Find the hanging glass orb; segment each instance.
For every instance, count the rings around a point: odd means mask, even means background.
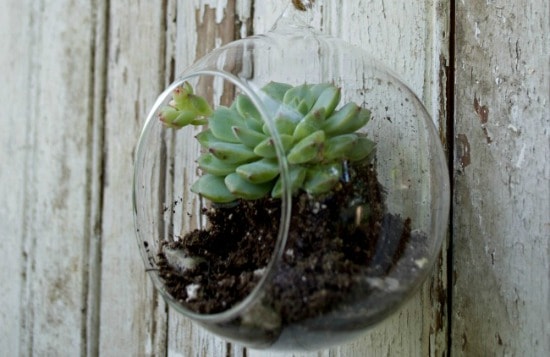
[[[301,22],[295,10],[289,8],[269,33],[230,43],[208,54],[186,70],[161,94],[149,114],[138,144],[134,182],[134,208],[138,242],[145,266],[156,287],[171,307],[216,334],[249,347],[278,350],[315,350],[347,341],[391,314],[418,289],[430,272],[446,232],[449,208],[449,180],[444,153],[435,126],[423,105],[407,85],[363,50],[338,39],[321,34]]]

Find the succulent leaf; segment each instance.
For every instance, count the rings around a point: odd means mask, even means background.
[[[197,115],[198,116],[206,117],[212,114],[212,110],[209,105],[207,101],[202,97],[192,94],[188,96],[188,101],[189,99],[190,106],[189,110],[193,110]]]
[[[169,105],[162,108],[159,113],[159,119],[168,127],[178,129],[190,124],[195,125],[203,125],[205,118],[211,114],[212,110],[205,99],[199,96],[193,94],[193,88],[187,81],[183,85],[175,88],[172,93],[172,99],[169,104]]]
[[[167,107],[162,108],[159,114],[159,120],[163,122],[167,127],[172,128],[180,128],[187,125],[192,122],[195,118],[195,114],[186,111],[182,112],[170,106],[165,106]]]
[[[346,134],[333,137],[327,139],[324,149],[324,160],[328,161],[337,160],[340,158],[348,158],[351,152],[357,149],[353,147],[358,143],[358,136],[354,133],[352,134]]]
[[[354,132],[364,126],[370,120],[370,111],[359,107],[354,103],[349,103],[339,110],[328,119],[326,120],[323,129],[330,135],[340,135]]]
[[[304,184],[304,189],[311,195],[321,194],[327,192],[338,183],[342,174],[342,168],[340,163],[334,163],[330,164],[322,165],[312,167],[307,170],[306,177]]]
[[[273,180],[279,173],[278,161],[275,159],[267,159],[263,159],[246,164],[237,167],[235,171],[244,179],[252,183],[258,184],[259,183],[264,183]]]
[[[323,130],[329,135],[335,136],[336,135],[347,134],[353,131],[347,129],[353,126],[353,123],[360,110],[360,109],[356,104],[351,102],[345,105],[341,108],[335,112],[327,119],[323,125]]]
[[[303,166],[299,165],[290,165],[289,170],[289,178],[290,182],[289,183],[292,194],[296,193],[303,185],[304,179],[305,181],[306,173],[307,169]],[[273,188],[271,193],[272,197],[279,198],[282,196],[282,179],[283,178],[279,177],[276,182]]]
[[[173,90],[172,97],[175,107],[181,110],[181,109],[186,107],[187,103],[186,102],[189,95],[193,95],[194,92],[192,87],[189,82],[184,82],[183,85],[177,87]]]
[[[297,142],[304,138],[321,129],[323,123],[325,119],[325,112],[323,108],[318,109],[320,110],[312,111],[303,118],[298,124],[295,129],[293,133],[293,137]]]
[[[283,99],[285,94],[288,90],[292,88],[292,86],[287,84],[275,82],[271,82],[262,88],[262,91],[275,100],[279,102],[283,102]]]
[[[212,133],[210,129],[207,129],[197,134],[195,137],[202,147],[208,149],[212,146],[211,145],[217,142],[220,142],[220,139],[216,138]]]
[[[235,99],[236,108],[239,113],[243,118],[250,119],[254,120],[260,123],[262,122],[262,117],[258,110],[249,97],[242,95],[237,96],[236,101]]]
[[[301,100],[303,101],[299,102],[296,108],[298,112],[302,115],[306,115],[310,110],[309,103],[305,100]]]
[[[223,203],[231,202],[237,199],[227,188],[224,181],[224,177],[208,174],[204,174],[191,186],[190,190],[195,193],[199,194],[208,199],[214,202]]]
[[[186,81],[182,86],[176,87],[173,92],[173,104],[175,108],[180,111],[186,111],[195,113],[196,116],[206,116],[211,115],[212,111],[206,100],[202,97],[194,94],[192,86]]]
[[[276,158],[277,156],[273,140],[271,137],[268,137],[254,148],[254,153],[259,156],[265,158]],[[293,145],[294,141],[292,135],[281,134],[280,137],[283,148],[286,153]]]
[[[220,160],[210,153],[207,153],[200,156],[198,160],[198,164],[200,169],[205,172],[213,175],[220,176],[225,176],[235,171],[239,164],[232,164],[222,160]]]
[[[316,98],[313,95],[310,90],[311,86],[307,84],[303,84],[292,88],[287,91],[284,96],[283,101],[284,104],[289,105],[296,109],[301,106],[302,101],[308,109],[307,111],[309,111],[315,102]]]
[[[311,109],[313,112],[322,108],[326,114],[328,118],[331,115],[338,104],[340,100],[341,94],[340,88],[332,86],[328,86],[330,87],[325,88],[318,97],[315,103]]]
[[[253,184],[248,181],[243,179],[239,174],[235,173],[231,173],[225,177],[224,181],[225,185],[230,192],[236,197],[245,199],[249,200],[253,200],[258,199],[263,197],[270,192],[273,184],[270,182],[259,184]]]
[[[243,118],[239,114],[239,113],[230,109],[224,107],[220,107],[212,114],[209,120],[209,127],[213,135],[219,139],[227,142],[236,143],[240,143],[240,141],[235,135],[231,127],[238,126],[245,126]]]
[[[289,117],[281,114],[277,116],[274,120],[274,124],[276,129],[279,134],[285,134],[292,135],[294,131],[296,126],[296,122]],[[268,124],[264,124],[262,130],[265,135],[270,135],[269,129],[267,125]]]
[[[319,83],[317,84],[313,84],[310,89],[313,95],[316,99],[318,99],[322,92],[326,89],[330,87],[335,87],[330,83]]]
[[[353,149],[348,154],[348,159],[351,161],[359,161],[367,158],[372,155],[375,151],[376,144],[371,140],[367,138],[363,135],[358,135],[358,139],[356,144]]]
[[[233,126],[232,130],[236,138],[237,138],[245,145],[251,148],[255,147],[261,142],[268,137],[262,133],[260,133],[247,127],[243,127]]]
[[[252,150],[248,147],[243,144],[230,143],[224,142],[215,142],[210,144],[208,150],[217,158],[228,163],[233,164],[249,162],[255,159],[257,157]]]
[[[324,131],[320,130],[313,133],[306,137],[296,144],[294,146],[290,151],[287,156],[288,162],[291,164],[301,164],[309,162],[314,162],[320,157],[322,153],[322,149],[325,141],[325,135]]]

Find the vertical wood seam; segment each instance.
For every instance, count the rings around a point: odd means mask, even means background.
[[[99,356],[100,334],[100,319],[102,263],[101,265],[102,247],[103,198],[105,182],[105,126],[106,96],[108,77],[108,56],[107,45],[109,41],[109,0],[100,0],[92,4],[92,35],[90,47],[90,54],[91,58],[89,72],[90,76],[89,95],[90,100],[88,122],[88,136],[87,141],[90,145],[87,154],[86,211],[86,235],[83,250],[84,268],[82,273],[83,287],[82,303],[83,309],[83,316],[81,330],[81,356]]]
[[[35,263],[34,254],[36,238],[32,231],[33,221],[36,216],[35,209],[29,202],[32,197],[36,196],[36,189],[30,185],[35,181],[34,162],[36,154],[36,148],[33,144],[36,140],[36,131],[34,127],[32,118],[37,117],[38,110],[37,105],[40,92],[36,83],[41,67],[34,65],[40,48],[38,48],[41,29],[41,15],[44,8],[44,1],[30,2],[30,44],[28,64],[29,68],[27,83],[29,83],[29,113],[26,117],[26,136],[25,143],[26,149],[24,160],[24,172],[23,209],[21,251],[22,255],[20,297],[20,331],[19,335],[20,345],[20,354],[24,356],[32,356],[34,343],[34,311],[31,305],[27,305],[23,302],[32,301],[33,294],[31,284]]]
[[[456,0],[450,0],[449,18],[449,60],[447,68],[446,101],[446,140],[448,159],[448,166],[450,182],[450,205],[448,226],[447,264],[447,334],[446,338],[447,348],[447,357],[452,355],[452,327],[453,285],[453,258],[454,208],[454,196],[455,146],[454,142],[455,130],[455,70],[456,60],[455,45],[456,7]]]
[[[162,0],[160,26],[163,30],[164,35],[160,37],[159,66],[158,81],[157,85],[160,93],[166,85],[167,72],[171,72],[172,68],[166,68],[168,53],[168,8],[169,4],[168,0]],[[169,317],[168,311],[165,310],[166,318],[164,321],[164,326],[157,326],[157,318],[152,318],[151,334],[150,338],[152,347],[156,345],[157,333],[159,328],[163,329],[161,336],[164,336],[164,340],[157,342],[163,347],[164,351],[160,351],[164,356],[168,356],[168,350],[169,346],[168,339]],[[151,315],[155,317],[161,304],[159,302],[160,296],[155,290],[152,295],[152,302],[150,306],[151,310]],[[160,192],[159,197],[164,197],[164,193]],[[160,185],[159,190],[164,189],[164,185]],[[170,78],[174,76],[174,73],[169,73]],[[177,2],[175,6],[177,7]]]
[[[176,24],[177,23],[178,5],[178,1],[168,0],[163,2],[164,25],[165,32],[163,47],[164,45],[163,56],[164,65],[161,65],[160,68],[164,68],[164,72],[163,76],[160,76],[161,80],[159,83],[161,89],[174,80],[176,75],[175,70],[176,62],[175,53],[172,46],[168,46],[168,39],[171,38],[169,33],[168,18],[169,14],[168,7],[173,3]],[[166,316],[164,328],[165,329],[164,352],[164,356],[168,357],[170,345],[169,336],[169,330],[171,322],[171,315],[169,312],[168,304],[166,304],[165,309]],[[161,150],[162,156],[161,163],[161,167],[166,165],[165,155],[166,151],[166,145],[163,144]],[[159,192],[159,200],[162,201],[165,196],[165,192]],[[167,171],[159,168],[160,175],[164,174]],[[160,185],[159,191],[165,189],[165,185]],[[164,228],[161,224],[158,228]],[[156,295],[158,299],[158,293],[155,291]],[[161,234],[158,236],[161,237],[165,235]],[[162,183],[165,179],[160,179]],[[162,207],[162,202],[160,202],[160,207]],[[172,181],[169,185],[173,185]]]

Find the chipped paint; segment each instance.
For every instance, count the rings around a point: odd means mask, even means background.
[[[201,24],[204,19],[205,11],[207,6],[212,9],[215,9],[215,20],[216,24],[220,24],[223,20],[225,15],[225,11],[227,7],[227,0],[195,0],[195,8],[199,10],[199,20]]]
[[[521,149],[517,160],[515,164],[515,167],[519,169],[521,168],[525,158],[526,144],[523,144]]]
[[[486,124],[488,122],[489,110],[487,106],[485,105],[481,106],[478,98],[474,96],[474,109],[480,120],[482,124]]]
[[[464,134],[458,134],[456,138],[457,157],[461,168],[464,168],[470,165],[471,161],[470,152],[470,145],[467,136]]]
[[[489,108],[485,105],[480,105],[479,99],[475,95],[474,98],[474,109],[480,120],[484,137],[485,137],[488,144],[491,144],[493,140],[489,134],[486,124],[488,123],[489,117]]]

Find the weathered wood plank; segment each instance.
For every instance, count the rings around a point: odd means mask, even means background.
[[[4,290],[0,307],[0,351],[12,355],[196,355],[268,356],[272,355],[228,345],[176,314],[165,314],[165,306],[151,287],[136,249],[130,206],[131,177],[135,142],[148,108],[171,77],[192,62],[212,45],[215,31],[198,44],[197,18],[224,19],[229,19],[226,9],[234,9],[240,22],[231,30],[242,35],[250,32],[250,16],[254,15],[254,31],[266,32],[289,1],[199,1],[111,2],[107,19],[106,1],[15,2],[2,0],[0,9],[0,61],[1,75],[0,102],[5,114],[0,117],[0,194],[5,202],[0,208],[0,252],[0,282]],[[550,300],[549,273],[550,199],[548,58],[549,6],[544,0],[524,1],[501,0],[482,2],[457,1],[455,170],[454,263],[452,352],[457,355],[548,355],[550,351]],[[424,100],[445,138],[445,73],[449,4],[443,1],[427,0],[420,3],[318,0],[323,9],[312,18],[323,30],[365,47],[398,71]],[[446,261],[443,255],[429,283],[402,310],[358,341],[342,347],[303,356],[442,355],[446,348]],[[104,67],[106,50],[109,55],[109,68]],[[105,42],[106,25],[111,27]]]
[[[100,303],[101,269],[101,255],[103,192],[104,129],[105,99],[107,82],[108,12],[108,0],[96,1],[92,9],[93,22],[95,27],[92,42],[93,46],[90,71],[93,78],[90,88],[90,99],[91,113],[88,130],[88,161],[87,175],[90,179],[87,194],[86,214],[88,218],[88,227],[86,227],[88,238],[84,256],[86,268],[83,277],[86,320],[82,327],[82,335],[86,342],[82,350],[82,355],[93,356],[99,356]]]
[[[0,350],[10,355],[22,355],[24,346],[20,346],[20,334],[24,332],[21,325],[21,308],[25,308],[20,299],[23,280],[24,265],[22,267],[23,251],[22,238],[25,231],[25,208],[25,186],[26,178],[25,161],[31,151],[31,143],[27,133],[27,127],[30,120],[28,101],[30,90],[28,83],[32,70],[29,59],[32,52],[32,44],[31,7],[25,2],[10,2],[10,11],[0,11],[0,79],[4,84],[0,86],[0,107],[4,109],[0,119],[0,196],[3,202],[0,206],[0,231],[2,235],[0,242],[0,250],[3,254],[0,264],[0,285],[3,289],[0,307]],[[4,9],[7,5],[4,0],[0,6]],[[19,36],[12,36],[15,32]]]
[[[225,1],[214,1],[203,0],[194,2],[186,1],[177,2],[176,15],[176,32],[175,45],[170,55],[175,66],[175,75],[177,75],[194,62],[215,48],[234,40],[242,31],[246,32],[247,9],[250,10],[246,2],[233,0]],[[234,347],[219,338],[212,335],[177,312],[170,309],[168,331],[168,355],[173,356],[216,356],[235,355]],[[184,186],[184,182],[194,182],[190,176],[186,178],[179,176],[173,178],[175,191]],[[189,147],[189,140],[181,139],[173,143],[182,152],[182,147]],[[179,173],[189,171],[182,167],[183,161],[174,162],[174,172]],[[188,174],[193,175],[193,171]],[[213,93],[217,95],[222,93]]]
[[[550,4],[545,0],[524,1],[500,0],[483,2],[477,1],[457,1],[456,32],[456,161],[454,206],[452,340],[452,353],[457,356],[505,355],[518,356],[547,356],[550,352],[550,244],[550,123],[549,62],[550,44],[548,40]]]
[[[13,331],[6,334],[10,341],[1,343],[1,350],[10,354],[31,355],[80,355],[86,348],[86,285],[82,280],[87,274],[88,243],[90,222],[89,211],[89,192],[96,179],[88,175],[91,153],[89,142],[93,120],[90,90],[93,84],[92,55],[95,21],[91,4],[67,0],[54,3],[10,3],[1,7],[9,10],[2,22],[2,34],[17,34],[5,42],[10,48],[2,51],[2,68],[9,77],[4,80],[10,93],[1,93],[9,114],[5,134],[9,136],[2,149],[8,163],[14,164],[13,175],[21,181],[13,187],[1,185],[14,193],[5,192],[9,205],[15,209],[8,214],[17,214],[18,218],[12,217],[14,226],[7,230],[7,242],[14,240],[19,248],[12,246],[8,254],[7,262],[14,265],[5,271],[13,274],[7,293],[8,298],[6,308],[13,309],[7,322],[2,316],[2,326]],[[16,307],[13,299],[19,300]]]
[[[446,80],[445,71],[449,58],[449,24],[450,8],[447,1],[406,2],[394,1],[342,1],[318,0],[312,19],[313,27],[364,48],[373,56],[398,72],[423,101],[432,115],[434,122],[440,129],[442,138],[446,136]],[[444,244],[441,257],[437,263],[431,278],[415,296],[398,312],[357,341],[320,353],[320,356],[434,355],[445,355],[447,348],[447,274],[446,244]],[[256,4],[254,15],[255,33],[267,32],[288,2],[274,2],[269,4]],[[262,352],[250,351],[251,356],[265,356]],[[313,356],[318,354],[310,353],[302,356]]]
[[[146,273],[137,248],[131,206],[132,202],[131,195],[134,153],[136,142],[148,111],[163,88],[165,79],[166,13],[166,3],[162,1],[137,2],[129,1],[110,2],[109,15],[108,82],[105,109],[105,150],[102,237],[100,341],[99,353],[106,356],[126,356],[165,355],[167,314],[164,302],[154,290]]]

